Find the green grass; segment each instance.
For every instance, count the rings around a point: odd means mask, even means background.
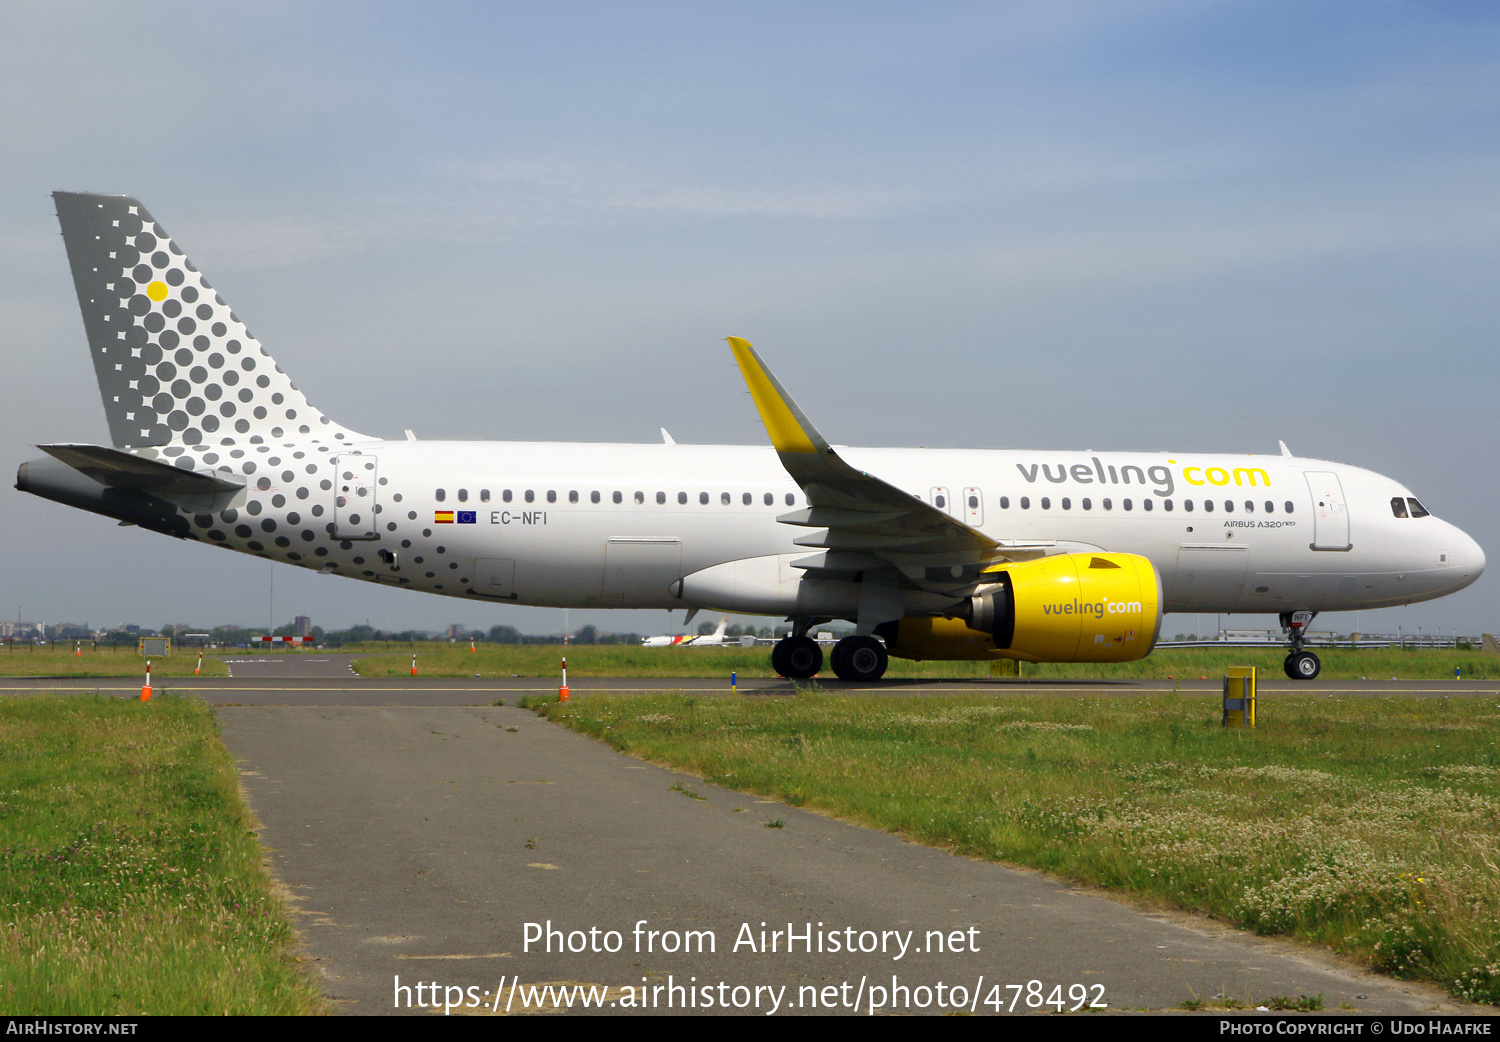
[[[71,643],[64,647],[61,642],[36,649],[28,645],[6,645],[6,650],[0,650],[0,676],[21,677],[95,677],[144,676],[145,660],[132,648],[84,648],[81,656],[75,654]],[[166,658],[153,656],[151,660],[153,678],[192,676],[198,661],[196,652],[178,650]],[[226,676],[228,671],[219,657],[204,655],[201,675]]]
[[[1347,953],[1390,975],[1438,982],[1463,999],[1500,1004],[1500,700],[1493,698],[1318,698],[1283,696],[1262,700],[1260,726],[1252,731],[1225,731],[1217,700],[1171,694],[1140,698],[974,697],[830,697],[809,689],[793,697],[659,695],[527,701],[541,713],[627,752],[689,771],[718,784],[854,820],[963,854],[1038,868],[1164,905],[1207,914],[1259,933],[1291,935]]]
[[[298,968],[292,927],[261,863],[261,850],[238,790],[235,765],[217,735],[211,711],[200,703],[168,698],[142,704],[134,700],[41,696],[0,700],[0,1007],[12,1015],[300,1014],[320,1011],[318,993]]]
[[[482,676],[559,677],[562,657],[566,655],[570,677],[725,678],[733,671],[745,679],[775,677],[769,663],[769,645],[752,648],[647,648],[619,645],[482,645],[471,654],[467,643],[456,645],[433,643],[416,649],[419,676],[439,677]],[[1268,679],[1283,680],[1284,649],[1190,649],[1163,649],[1140,661],[1119,664],[1023,663],[1022,677],[1045,679],[1192,679],[1221,677],[1228,666],[1254,665]],[[1319,649],[1324,678],[1453,680],[1455,665],[1462,668],[1465,681],[1500,677],[1500,656],[1486,656],[1476,651]],[[888,678],[988,678],[990,662],[913,661],[891,658]],[[410,676],[412,651],[405,647],[354,661],[361,676]]]

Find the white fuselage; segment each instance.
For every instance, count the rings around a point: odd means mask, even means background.
[[[857,612],[857,583],[806,580],[796,563],[817,552],[792,542],[810,532],[776,520],[807,503],[771,448],[738,446],[362,441],[333,448],[282,442],[226,462],[237,472],[253,459],[248,486],[228,511],[194,517],[194,535],[206,541],[355,578],[504,603],[561,607],[696,608],[741,613],[847,615]],[[1134,553],[1152,560],[1161,578],[1166,611],[1245,612],[1370,609],[1435,598],[1470,585],[1484,569],[1484,554],[1468,535],[1436,517],[1399,517],[1391,503],[1413,495],[1396,481],[1359,468],[1290,456],[839,448],[847,462],[948,511],[969,526],[1030,555],[1092,550]],[[369,529],[377,539],[334,538]]]

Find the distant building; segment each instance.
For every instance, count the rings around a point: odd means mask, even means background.
[[[465,638],[469,631],[463,624],[451,624],[446,631],[446,637],[450,640],[455,640]]]
[[[294,619],[294,636],[305,637],[309,636],[312,626],[310,617],[304,616],[296,616]]]

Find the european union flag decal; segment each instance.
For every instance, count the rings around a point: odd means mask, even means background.
[[[462,524],[477,524],[477,511],[459,511],[457,514],[457,523]]]

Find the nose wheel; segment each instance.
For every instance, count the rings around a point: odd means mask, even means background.
[[[1306,651],[1294,651],[1287,656],[1284,662],[1284,670],[1289,679],[1296,680],[1313,680],[1319,675],[1321,668],[1321,662],[1316,654]]]
[[[888,656],[884,645],[874,637],[857,635],[844,638],[835,645],[831,654],[831,664],[834,672],[840,679],[850,682],[872,682],[882,677],[888,666]]]
[[[1315,679],[1321,671],[1321,662],[1317,655],[1304,649],[1304,642],[1307,629],[1317,613],[1313,611],[1300,610],[1281,614],[1280,619],[1283,630],[1288,636],[1291,646],[1290,651],[1284,661],[1284,670],[1288,678],[1293,680],[1308,681]]]

